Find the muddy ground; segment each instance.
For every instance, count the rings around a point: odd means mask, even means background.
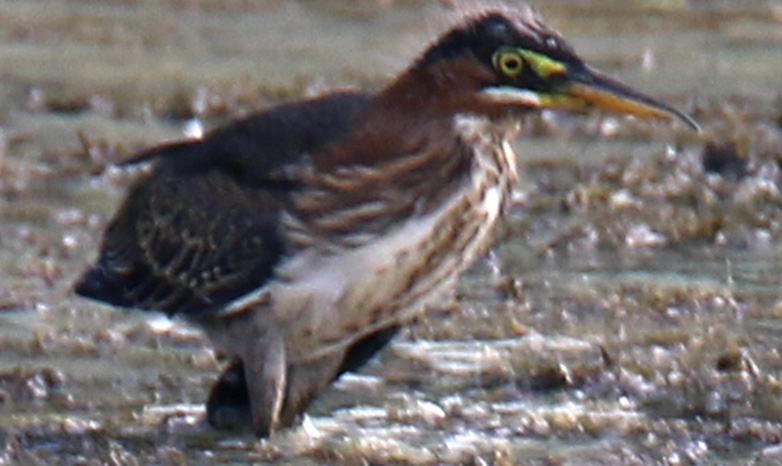
[[[453,305],[432,311],[404,333],[360,374],[345,376],[310,408],[303,425],[264,441],[218,433],[204,425],[202,403],[221,366],[200,334],[180,322],[118,311],[73,297],[71,283],[95,256],[100,233],[136,173],[112,165],[142,147],[187,136],[285,100],[346,87],[379,89],[441,30],[443,7],[418,1],[133,1],[32,0],[0,3],[0,441],[0,464],[50,465],[315,464],[540,464],[782,464],[782,173],[782,3],[775,1],[539,1],[538,6],[590,63],[692,114],[704,130],[696,135],[680,125],[593,114],[575,116],[552,113],[529,117],[517,145],[522,171],[515,206],[490,255],[465,275]]]

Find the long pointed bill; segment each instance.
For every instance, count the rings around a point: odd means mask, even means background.
[[[659,100],[646,95],[631,88],[622,83],[594,70],[589,70],[583,73],[571,75],[568,83],[558,90],[554,100],[566,104],[584,105],[620,113],[635,115],[641,117],[653,117],[667,119],[678,119],[694,130],[699,131],[697,123],[690,117],[671,106]],[[556,106],[556,102],[552,102],[553,106]]]
[[[697,123],[690,117],[658,99],[653,98],[633,89],[626,85],[599,72],[587,68],[574,72],[561,65],[547,77],[559,81],[550,92],[536,92],[507,85],[486,88],[480,93],[483,98],[494,103],[516,106],[544,108],[579,109],[592,107],[614,112],[644,117],[651,117],[667,119],[678,119],[694,130],[699,131]]]

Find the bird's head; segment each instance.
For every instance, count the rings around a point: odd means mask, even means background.
[[[500,115],[519,110],[542,109],[583,109],[591,107],[643,117],[656,117],[680,120],[692,128],[698,128],[692,119],[663,102],[639,92],[593,69],[582,60],[558,33],[543,23],[537,14],[529,8],[511,11],[485,11],[470,17],[437,40],[387,92],[390,105],[403,105],[404,100],[420,109],[428,105],[436,111]]]

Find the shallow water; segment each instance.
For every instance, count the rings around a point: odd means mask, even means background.
[[[199,333],[179,323],[117,311],[72,297],[70,284],[96,253],[98,236],[134,174],[110,166],[140,147],[181,137],[283,100],[349,86],[376,89],[397,72],[440,30],[442,12],[423,2],[282,1],[102,2],[44,0],[0,3],[0,381],[0,464],[694,464],[773,464],[782,462],[781,346],[782,161],[782,3],[765,1],[537,1],[544,13],[592,64],[693,114],[705,130],[698,136],[679,126],[598,115],[568,116],[548,113],[525,121],[524,137],[516,142],[523,170],[515,207],[491,254],[463,279],[453,307],[431,310],[360,374],[344,377],[309,410],[304,425],[263,441],[216,433],[202,424],[202,403],[220,367]]]

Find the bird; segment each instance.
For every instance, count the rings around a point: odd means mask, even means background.
[[[135,181],[104,231],[97,259],[74,284],[77,295],[118,307],[164,313],[196,324],[228,362],[206,400],[206,420],[217,429],[249,430],[262,438],[295,424],[313,400],[344,372],[357,370],[387,345],[397,332],[427,309],[446,298],[461,274],[492,245],[493,232],[511,206],[511,193],[518,181],[516,156],[510,145],[525,115],[547,109],[581,112],[593,108],[645,118],[675,119],[697,130],[693,119],[666,103],[631,88],[586,64],[568,43],[529,6],[510,8],[489,8],[467,15],[428,46],[399,76],[377,92],[341,91],[283,104],[214,129],[202,138],[157,145],[132,156],[123,165],[148,164],[152,167]]]

